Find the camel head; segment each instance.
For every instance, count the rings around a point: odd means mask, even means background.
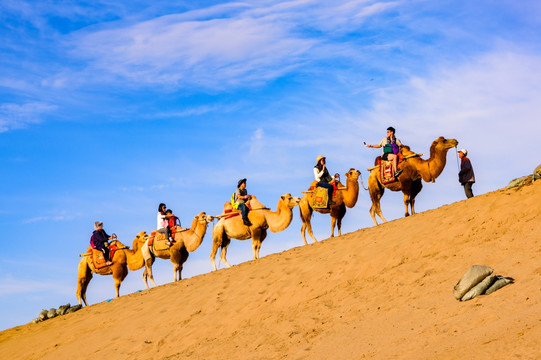
[[[147,231],[142,231],[136,235],[134,241],[134,242],[136,241],[141,242],[145,242],[149,236],[146,232]]]
[[[351,168],[345,175],[347,179],[351,179],[355,181],[358,181],[358,177],[359,177],[361,173],[357,170],[353,168]]]
[[[204,212],[202,212],[194,218],[198,222],[207,224],[213,221],[214,219],[214,217],[210,215],[208,215]]]
[[[280,201],[284,203],[288,206],[289,209],[293,209],[296,205],[298,205],[300,201],[300,198],[298,197],[294,197],[289,193],[285,193],[287,194],[282,195]]]
[[[441,136],[433,142],[431,148],[433,147],[438,150],[447,150],[451,148],[455,147],[458,145],[458,141],[455,139],[446,139],[442,136]]]

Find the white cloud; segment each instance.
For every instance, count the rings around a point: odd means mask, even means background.
[[[175,86],[187,84],[213,88],[224,88],[228,86],[250,83],[258,83],[279,77],[321,56],[336,56],[337,52],[311,51],[318,47],[326,47],[324,32],[348,32],[358,28],[366,17],[373,16],[396,6],[395,2],[347,1],[324,5],[315,1],[292,1],[288,2],[266,2],[257,4],[233,3],[177,14],[166,15],[133,24],[117,23],[110,28],[77,34],[73,40],[74,56],[88,58],[93,67],[122,78],[142,83]]]
[[[8,103],[0,104],[0,133],[15,129],[23,128],[30,124],[40,123],[43,115],[56,109],[58,106],[40,102],[29,102],[31,103],[22,104]]]

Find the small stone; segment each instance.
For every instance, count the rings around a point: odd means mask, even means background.
[[[56,309],[54,308],[52,308],[48,311],[47,316],[49,319],[53,318],[57,316],[56,311]]]
[[[39,319],[43,321],[44,320],[48,319],[47,314],[48,314],[48,310],[43,309],[40,313],[38,317]]]
[[[70,303],[65,304],[67,305],[63,305],[58,308],[56,312],[58,316],[59,315],[64,315],[66,312],[70,307],[71,306]]]

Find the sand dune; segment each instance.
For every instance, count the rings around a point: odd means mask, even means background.
[[[517,190],[501,190],[370,228],[225,269],[87,307],[78,312],[43,322],[16,327],[0,332],[0,353],[3,359],[367,359],[511,359],[541,359],[541,215],[541,181]],[[452,295],[453,285],[472,264],[490,265],[499,274],[515,278],[516,282],[488,296],[482,296],[467,302],[457,302]]]

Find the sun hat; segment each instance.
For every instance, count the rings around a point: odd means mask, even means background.
[[[465,149],[462,149],[458,151],[461,152],[465,155],[469,154],[467,153],[469,152]]]
[[[247,179],[245,178],[244,178],[240,180],[239,179],[237,187],[240,187],[242,183],[246,183]]]
[[[316,158],[316,163],[319,164],[319,161],[322,159],[326,159],[324,156],[320,155]]]
[[[95,230],[97,230],[99,226],[103,225],[103,222],[101,221],[96,221],[95,220],[94,225]]]

